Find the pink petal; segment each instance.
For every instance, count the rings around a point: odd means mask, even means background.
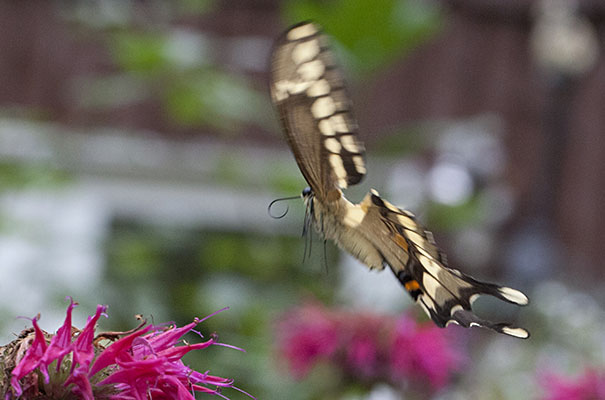
[[[203,349],[210,346],[215,342],[211,339],[205,342],[187,345],[175,347],[170,348],[157,353],[159,356],[164,357],[170,361],[180,360],[184,355],[193,350]]]
[[[104,368],[112,364],[116,363],[118,359],[128,360],[132,358],[132,357],[129,351],[134,340],[152,329],[152,326],[148,326],[144,328],[120,339],[113,343],[100,354],[93,364],[89,373],[91,377]]]
[[[191,323],[180,328],[172,327],[167,330],[157,334],[151,334],[146,337],[152,345],[153,349],[157,352],[175,345],[178,340],[184,335],[197,325],[196,321]]]
[[[35,316],[32,320],[35,333],[35,337],[31,345],[24,356],[15,367],[12,372],[11,384],[18,396],[22,395],[22,389],[18,381],[39,366],[41,358],[42,358],[47,348],[47,344],[43,333],[37,323],[39,316]]]
[[[158,386],[164,386],[166,383],[170,386],[175,387],[177,390],[176,396],[168,396],[166,397],[177,399],[195,400],[195,398],[192,394],[190,390],[177,379],[171,376],[164,376],[162,380]]]
[[[72,389],[73,393],[80,395],[82,399],[87,400],[94,400],[94,398],[90,381],[86,372],[78,368],[67,379],[64,384],[66,387],[73,383],[76,387]]]
[[[118,383],[122,383],[133,384],[138,379],[144,376],[149,376],[156,375],[162,372],[165,361],[164,359],[156,358],[150,358],[150,359],[121,363],[119,363],[120,369],[110,375],[98,384],[100,385]]]
[[[72,334],[71,336],[72,324],[72,310],[77,304],[70,297],[70,304],[67,309],[66,316],[64,323],[58,330],[56,334],[52,339],[40,362],[40,369],[44,376],[46,384],[49,382],[48,367],[54,360],[57,360],[57,371],[59,370],[64,356],[72,350],[71,344]]]
[[[76,364],[79,364],[79,368],[87,372],[89,368],[90,364],[94,357],[94,348],[93,343],[95,326],[101,315],[105,313],[107,306],[98,305],[95,315],[89,318],[84,328],[73,344],[73,363],[72,370]]]

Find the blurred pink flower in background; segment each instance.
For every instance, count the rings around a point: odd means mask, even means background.
[[[361,375],[361,376],[370,377],[376,376],[378,369],[379,359],[379,350],[373,338],[369,336],[354,336],[351,340],[346,352],[346,364],[354,371]]]
[[[179,328],[175,326],[157,327],[143,324],[131,333],[107,333],[94,336],[95,323],[106,311],[106,306],[98,306],[95,315],[90,318],[82,331],[71,326],[71,313],[76,304],[71,300],[63,325],[47,344],[46,334],[37,325],[38,316],[32,320],[34,335],[25,354],[15,360],[16,364],[11,373],[11,384],[13,391],[8,391],[5,395],[6,400],[22,396],[27,398],[45,395],[47,399],[70,398],[71,394],[87,400],[106,398],[118,400],[141,399],[195,399],[194,392],[211,393],[226,399],[220,392],[221,388],[228,387],[246,393],[233,386],[233,379],[222,378],[193,370],[184,364],[181,358],[190,351],[203,349],[213,345],[235,348],[218,342],[215,336],[202,343],[177,345],[185,334],[210,316],[203,319],[196,319],[191,323]],[[99,345],[98,340],[111,337],[115,340],[106,348]],[[34,372],[39,370],[44,380],[39,384]],[[56,361],[56,368],[49,369],[50,364]],[[20,382],[25,378],[25,383]]]
[[[605,371],[599,371],[593,368],[585,369],[583,374],[574,379],[554,374],[543,374],[540,380],[543,387],[547,393],[542,400],[605,400]]]
[[[295,376],[301,377],[308,373],[311,367],[318,361],[324,359],[329,359],[333,354],[339,342],[337,323],[333,319],[329,313],[320,308],[311,306],[299,309],[292,313],[286,320],[282,321],[281,327],[284,333],[287,338],[287,342],[282,342],[281,352],[285,355],[289,362],[291,370]]]
[[[415,377],[428,380],[433,388],[437,389],[447,385],[453,372],[459,369],[464,358],[459,349],[455,348],[444,331],[433,324],[418,324],[409,317],[403,317],[395,324],[393,341],[390,345],[390,371],[394,380],[405,378],[411,379]]]
[[[383,363],[383,355],[380,349],[384,347],[384,332],[377,332],[376,329],[383,329],[385,325],[385,317],[368,313],[357,314],[355,318],[351,318],[352,314],[335,311],[332,315],[338,322],[341,340],[340,344],[346,344],[343,349],[344,356],[342,366],[352,374],[369,379],[375,378],[381,374],[381,366]]]
[[[287,360],[291,371],[296,378],[303,378],[317,363],[326,362],[343,371],[355,380],[388,382],[400,386],[402,382],[423,386],[436,390],[446,385],[455,372],[460,369],[465,358],[446,332],[430,323],[422,324],[416,322],[410,315],[398,318],[367,313],[356,313],[344,311],[334,311],[317,304],[309,304],[290,311],[277,325],[279,353]]]

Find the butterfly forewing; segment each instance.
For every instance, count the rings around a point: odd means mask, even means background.
[[[349,185],[358,183],[365,174],[364,151],[363,144],[357,139],[357,125],[351,111],[351,106],[341,74],[334,61],[334,57],[328,46],[328,39],[315,24],[307,22],[292,27],[278,40],[272,54],[271,96],[280,116],[282,126],[300,169],[317,197],[325,199],[328,192],[336,187],[345,188]]]

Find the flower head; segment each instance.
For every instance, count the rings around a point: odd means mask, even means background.
[[[333,311],[314,304],[294,309],[278,324],[279,350],[287,360],[294,375],[299,378],[304,377],[317,362],[326,362],[342,371],[354,381],[379,381],[399,385],[403,382],[416,383],[425,388],[439,389],[448,383],[454,372],[460,368],[463,357],[459,350],[455,348],[445,332],[431,324],[420,324],[408,316],[397,318],[366,313],[355,313],[343,311]]]
[[[190,351],[203,349],[213,345],[221,345],[215,336],[202,343],[178,345],[184,335],[194,329],[202,320],[196,318],[193,322],[182,327],[171,326],[159,327],[143,324],[131,333],[115,333],[94,335],[95,326],[100,317],[105,314],[106,306],[98,306],[95,314],[89,318],[83,330],[71,327],[71,313],[76,304],[71,300],[64,323],[48,344],[44,333],[37,324],[38,317],[33,319],[33,338],[25,337],[30,341],[28,349],[22,357],[17,356],[11,375],[12,392],[7,393],[6,400],[23,395],[22,379],[38,371],[44,376],[44,383],[36,385],[37,379],[28,379],[28,390],[37,395],[48,395],[44,398],[55,398],[44,391],[53,386],[52,395],[62,398],[71,394],[87,400],[100,399],[128,400],[133,399],[195,399],[193,392],[211,393],[226,398],[220,393],[222,388],[241,390],[233,386],[233,380],[195,371],[183,363],[182,357]],[[114,337],[115,341],[105,348],[99,344],[101,338]],[[58,393],[52,378],[63,379]],[[48,368],[53,361],[57,363],[56,371]],[[64,374],[57,373],[65,370]]]

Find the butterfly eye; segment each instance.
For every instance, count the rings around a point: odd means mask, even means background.
[[[305,187],[302,191],[302,197],[305,198],[306,198],[312,194],[312,191],[310,187]]]

